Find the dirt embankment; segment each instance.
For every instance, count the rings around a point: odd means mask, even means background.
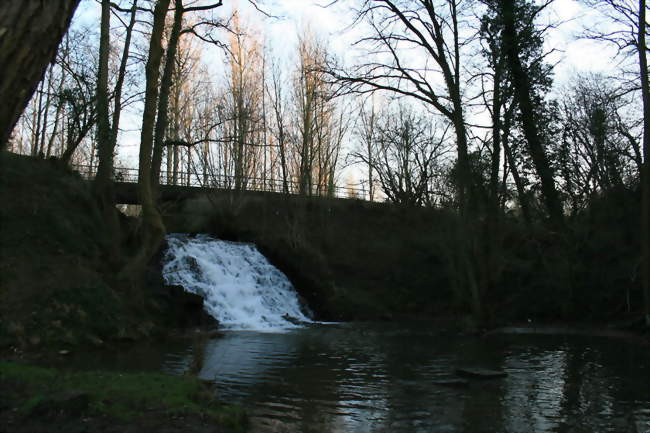
[[[196,432],[244,431],[246,417],[241,408],[225,405],[215,399],[215,390],[193,377],[175,377],[152,373],[127,373],[90,370],[94,367],[86,364],[84,371],[40,367],[25,363],[48,365],[48,360],[60,353],[79,353],[91,348],[104,351],[118,350],[121,345],[174,332],[179,325],[195,325],[189,318],[201,317],[202,303],[184,292],[163,286],[156,262],[137,279],[126,281],[116,278],[121,262],[128,260],[136,221],[121,217],[120,254],[117,264],[107,259],[112,234],[107,232],[87,182],[53,160],[47,161],[0,152],[0,322],[0,432]]]
[[[127,280],[117,278],[120,267],[128,258],[134,232],[137,226],[135,220],[120,216],[121,228],[118,241],[121,257],[110,261],[108,252],[115,235],[107,231],[91,191],[91,185],[55,160],[44,160],[0,152],[0,273],[0,351],[55,351],[86,345],[101,346],[116,340],[136,340],[162,334],[182,320],[183,312],[179,304],[196,309],[192,300],[187,300],[182,291],[170,291],[164,287],[156,266],[142,273],[140,277]]]

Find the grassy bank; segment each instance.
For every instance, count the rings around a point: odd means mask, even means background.
[[[103,258],[108,241],[101,218],[88,187],[80,178],[51,162],[1,152],[0,157],[0,200],[3,204],[0,210],[0,295],[4,301],[0,304],[0,342],[22,347],[48,345],[83,344],[98,344],[113,335],[129,334],[126,307],[108,277],[112,270]]]
[[[91,184],[55,160],[43,160],[0,151],[0,282],[0,353],[4,350],[51,352],[76,346],[101,346],[113,341],[131,341],[165,334],[177,324],[183,312],[176,304],[183,304],[182,295],[166,293],[154,266],[151,272],[143,272],[142,277],[126,280],[117,278],[119,269],[129,257],[130,243],[137,226],[137,220],[120,216],[121,232],[116,236],[107,230],[91,190]],[[121,256],[112,261],[108,259],[111,242],[117,240]]]
[[[246,420],[244,412],[239,408],[222,404],[216,400],[214,390],[194,377],[178,377],[152,373],[72,372],[13,363],[1,362],[0,369],[0,423],[6,432],[95,431],[116,431],[211,432],[226,431],[239,432],[245,430]]]

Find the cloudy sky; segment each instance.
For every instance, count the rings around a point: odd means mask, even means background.
[[[318,34],[327,40],[332,51],[344,56],[350,53],[350,44],[362,34],[355,28],[347,28],[353,20],[348,5],[352,3],[348,0],[341,1],[336,5],[327,8],[321,7],[329,0],[257,0],[261,8],[273,16],[268,19],[251,7],[248,0],[224,0],[224,7],[216,9],[218,15],[227,16],[233,8],[241,9],[245,20],[251,23],[252,27],[266,36],[269,44],[278,55],[284,55],[295,48],[297,41],[297,35],[301,28],[308,25]],[[556,71],[559,78],[574,70],[579,71],[594,70],[609,71],[613,51],[591,41],[579,39],[581,31],[592,26],[601,19],[577,0],[556,0],[545,17],[550,22],[560,23],[557,28],[549,31],[546,46],[560,50],[553,60],[559,62]],[[95,0],[85,0],[80,7],[75,20],[81,23],[96,23],[99,19],[99,7]],[[213,1],[195,0],[195,2],[212,3]]]

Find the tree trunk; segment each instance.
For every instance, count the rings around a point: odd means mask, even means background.
[[[40,86],[38,90],[38,100],[36,112],[36,122],[33,126],[34,132],[33,136],[32,151],[32,156],[39,156],[41,150],[39,145],[40,143],[41,126],[42,118],[43,111],[42,110],[43,103],[44,85],[44,81],[41,81]]]
[[[79,129],[77,137],[74,137],[74,130],[72,126],[68,125],[68,132],[66,135],[66,147],[61,157],[61,161],[66,165],[69,165],[76,150],[86,136],[90,131],[94,123],[89,122],[89,123],[80,129]],[[91,158],[94,157],[94,150],[91,154]]]
[[[530,83],[519,57],[519,43],[515,20],[515,9],[514,0],[504,0],[500,2],[501,14],[504,21],[503,40],[509,68],[511,72],[517,100],[521,113],[524,133],[535,168],[541,182],[542,192],[551,222],[557,229],[564,225],[564,221],[562,205],[554,183],[553,171],[550,165],[537,127],[533,104],[531,98],[531,88]]]
[[[512,150],[508,143],[508,140],[504,138],[503,143],[506,157],[511,170],[517,191],[521,211],[525,222],[529,225],[531,224],[531,219],[530,210],[523,182],[520,176]]]
[[[154,196],[157,196],[157,191],[160,181],[160,171],[162,162],[163,146],[168,124],[168,111],[170,91],[172,84],[176,60],[176,53],[181,30],[183,11],[182,0],[175,0],[175,6],[174,19],[169,39],[164,70],[160,86],[160,96],[158,104],[158,112],[156,121],[152,163],[152,184]]]
[[[24,0],[20,1],[0,1],[0,85],[0,150],[4,150],[15,125],[30,99],[38,83],[42,79],[48,64],[52,61],[61,40],[69,25],[79,0],[50,0],[46,2],[39,0]]]
[[[44,106],[43,124],[41,132],[40,142],[39,147],[39,151],[45,158],[46,154],[46,139],[48,124],[48,120],[51,102],[52,86],[52,76],[53,74],[51,66],[46,80],[47,82],[47,93]]]
[[[500,208],[499,185],[499,174],[501,150],[501,133],[502,129],[501,120],[502,98],[501,99],[502,73],[501,62],[498,62],[495,68],[493,88],[492,121],[492,153],[490,177],[490,199],[491,215],[496,216],[499,212]]]
[[[162,41],[164,26],[170,0],[159,0],[155,3],[153,24],[151,33],[148,57],[145,69],[146,86],[145,93],[145,101],[142,122],[139,158],[138,189],[142,212],[141,242],[140,247],[131,261],[123,271],[123,275],[128,277],[140,272],[159,247],[164,238],[166,230],[160,214],[155,204],[152,188],[151,176],[154,126],[158,96],[160,68],[163,52]]]
[[[639,26],[638,45],[637,50],[639,55],[640,73],[642,92],[644,126],[643,135],[643,163],[641,172],[642,206],[642,218],[641,222],[642,244],[642,265],[644,300],[644,305],[646,325],[650,327],[650,232],[649,228],[650,220],[650,179],[649,164],[650,120],[650,86],[648,78],[647,46],[646,39],[646,0],[639,0]]]
[[[55,115],[55,121],[53,131],[50,137],[47,148],[46,156],[49,157],[52,155],[52,147],[55,141],[57,135],[60,122],[63,123],[61,116],[63,111],[64,105],[63,103],[59,103]],[[64,68],[61,68],[61,76],[58,88],[62,89],[64,85],[66,76]],[[60,145],[63,146],[63,141]]]
[[[96,91],[97,130],[98,150],[98,168],[93,184],[94,193],[107,228],[110,234],[111,241],[109,259],[115,266],[119,265],[119,252],[120,230],[117,212],[115,208],[113,187],[112,183],[114,142],[109,119],[108,77],[110,40],[110,0],[101,0],[101,18],[98,73]]]
[[[108,78],[108,61],[110,45],[110,5],[109,0],[101,0],[101,17],[98,73],[96,91],[98,154],[99,161],[98,169],[94,184],[95,191],[101,199],[107,191],[110,182],[113,169],[113,148],[111,145],[111,129],[109,121]]]
[[[121,97],[129,56],[131,42],[133,29],[136,23],[137,3],[138,0],[134,0],[132,6],[130,21],[126,29],[125,41],[117,80],[115,85],[114,108],[112,119],[111,140],[111,144],[114,150],[117,143],[117,137],[119,130],[119,126],[121,114]]]

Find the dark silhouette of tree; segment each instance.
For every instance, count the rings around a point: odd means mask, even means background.
[[[368,139],[363,152],[356,152],[351,155],[354,159],[361,162],[377,175],[379,183],[388,200],[394,203],[410,206],[421,206],[433,202],[433,192],[432,185],[438,173],[442,157],[447,149],[446,142],[446,130],[440,131],[432,121],[403,105],[394,110],[388,109],[378,114],[372,135]]]
[[[631,73],[632,80],[622,85],[630,90],[640,91],[643,110],[643,136],[642,143],[643,163],[640,170],[642,203],[641,221],[642,255],[641,271],[643,283],[646,325],[650,327],[650,175],[648,165],[650,138],[650,84],[648,74],[648,62],[647,58],[648,46],[647,40],[649,31],[647,23],[648,6],[646,0],[630,1],[606,0],[582,0],[587,4],[599,11],[607,18],[608,27],[602,29],[597,26],[590,28],[585,32],[587,37],[615,46],[618,50],[618,56],[634,58],[639,73]]]
[[[0,149],[4,149],[11,133],[18,119],[45,73],[47,66],[52,60],[59,44],[69,25],[78,4],[80,0],[53,0],[46,3],[39,0],[27,0],[25,1],[4,1],[0,3],[0,64],[2,68],[0,75],[0,143]]]
[[[521,116],[517,109],[518,103],[515,94],[512,76],[508,67],[508,60],[503,41],[503,21],[498,7],[498,2],[483,1],[488,7],[481,19],[480,31],[481,51],[489,68],[478,73],[482,89],[481,96],[491,118],[491,155],[488,196],[488,208],[492,217],[496,215],[503,203],[502,195],[507,193],[504,185],[500,186],[499,173],[502,150],[504,155],[503,182],[510,171],[514,180],[522,215],[527,222],[531,223],[531,214],[525,173],[520,173],[522,161],[529,158],[528,153],[520,150],[520,146]],[[539,9],[522,3],[518,9],[517,24],[526,36],[520,39],[520,60],[530,81],[533,92],[532,98],[537,116],[544,110],[544,96],[550,90],[552,69],[545,61],[546,54],[543,49],[545,28],[536,28],[534,21]]]
[[[153,25],[151,31],[147,61],[145,69],[146,88],[141,131],[139,157],[138,190],[142,208],[142,226],[140,234],[140,247],[130,262],[123,271],[126,276],[140,270],[158,248],[163,240],[166,230],[160,214],[155,204],[154,190],[152,183],[152,155],[154,140],[154,128],[159,91],[159,84],[160,68],[164,50],[162,42],[165,20],[169,6],[170,0],[157,0],[153,13]]]
[[[552,1],[548,1],[535,8],[533,13],[521,13],[531,5],[526,1],[518,0],[505,0],[488,3],[491,7],[495,8],[503,24],[502,35],[503,50],[506,56],[506,62],[513,85],[515,96],[521,116],[521,122],[529,153],[541,182],[541,189],[548,214],[553,225],[559,228],[564,225],[563,207],[555,185],[553,170],[549,161],[539,126],[539,117],[536,112],[534,100],[534,90],[529,76],[522,62],[523,53],[526,39],[532,36],[530,29],[532,25],[532,21],[539,12]]]
[[[600,193],[606,193],[625,188],[638,178],[639,161],[637,155],[640,129],[637,121],[628,119],[623,112],[631,107],[629,97],[623,94],[604,77],[599,75],[578,76],[561,100],[562,139],[557,144],[559,148],[555,151],[558,170],[558,176],[561,180],[561,191],[567,199],[567,209],[569,213],[574,214],[588,206],[593,196]]]

